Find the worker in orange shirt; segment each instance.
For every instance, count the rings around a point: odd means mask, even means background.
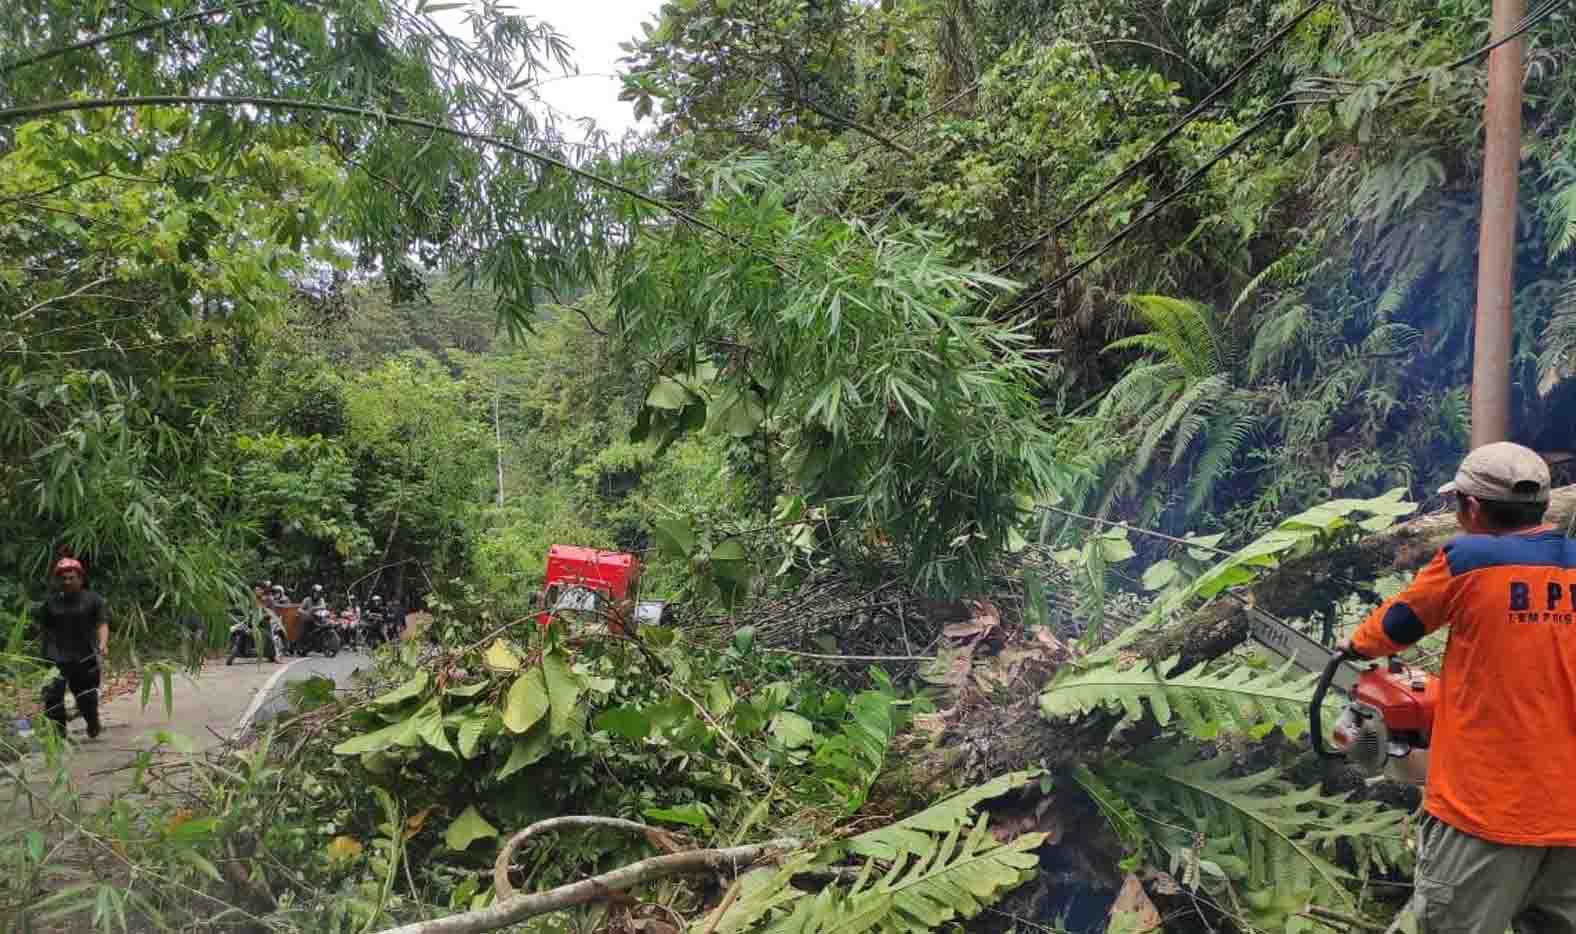
[[[1505,930],[1576,933],[1576,631],[1576,542],[1543,522],[1550,498],[1549,467],[1537,453],[1513,443],[1494,443],[1472,451],[1440,493],[1454,497],[1458,522],[1464,532],[1445,544],[1404,591],[1375,610],[1341,647],[1353,655],[1371,658],[1393,655],[1443,626],[1450,626],[1432,735],[1414,894],[1397,925],[1411,917],[1419,934],[1504,934]]]

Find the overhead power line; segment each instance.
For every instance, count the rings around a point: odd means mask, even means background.
[[[1210,169],[1233,153],[1269,123],[1279,110],[1305,104],[1332,103],[1347,95],[1326,93],[1304,86],[1295,88],[1280,100],[1266,108],[1250,125],[1215,153],[1176,188],[1121,228],[1092,253],[1064,272],[1008,307],[1002,316],[1010,317],[1075,278],[1163,209],[1188,191]],[[1496,48],[1518,38],[1550,17],[1572,0],[1548,0],[1543,5],[1528,13],[1509,34],[1443,66],[1443,71],[1455,70],[1478,61]],[[1395,88],[1410,88],[1425,82],[1435,69],[1400,78],[1391,84]],[[1312,83],[1338,84],[1352,88],[1362,87],[1362,83],[1316,80]]]
[[[1206,111],[1221,97],[1229,91],[1267,54],[1309,16],[1324,4],[1325,0],[1313,0],[1264,42],[1219,85],[1202,98],[1141,155],[1094,193],[1087,197],[1048,229],[1018,249],[1007,261],[996,268],[995,273],[1000,275],[1025,254],[1063,230],[1101,199],[1134,176],[1141,167],[1158,154],[1190,123]]]

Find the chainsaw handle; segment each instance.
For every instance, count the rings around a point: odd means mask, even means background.
[[[1326,748],[1322,728],[1322,709],[1325,697],[1336,673],[1341,665],[1353,656],[1347,649],[1334,653],[1328,661],[1315,686],[1309,711],[1310,729],[1314,751],[1321,758],[1341,758],[1342,754]]]

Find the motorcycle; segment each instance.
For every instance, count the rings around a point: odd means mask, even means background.
[[[385,636],[387,641],[394,642],[402,638],[405,625],[404,612],[395,605],[391,603],[385,610],[383,615]]]
[[[229,645],[226,661],[227,666],[232,665],[237,657],[250,658],[256,657],[260,654],[257,650],[253,622],[241,613],[233,613],[231,626],[228,639]],[[264,622],[261,629],[265,634],[262,654],[270,664],[277,662],[275,643]]]
[[[339,636],[342,647],[353,650],[358,646],[356,618],[353,612],[347,609],[332,617],[332,621]]]
[[[382,614],[374,611],[363,611],[361,618],[357,625],[357,633],[363,645],[369,650],[374,649],[388,641]]]
[[[329,611],[326,607],[317,607],[312,610],[305,624],[305,630],[295,642],[293,648],[296,654],[304,656],[316,651],[331,658],[337,655],[341,647],[341,642],[337,627],[331,619]]]

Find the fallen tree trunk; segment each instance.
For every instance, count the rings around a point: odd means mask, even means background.
[[[1155,661],[1180,656],[1180,671],[1224,654],[1243,642],[1249,633],[1245,607],[1250,605],[1284,619],[1315,616],[1331,611],[1336,600],[1354,593],[1371,593],[1373,581],[1388,574],[1408,575],[1423,566],[1459,529],[1453,511],[1428,514],[1366,537],[1340,549],[1323,551],[1285,563],[1267,574],[1241,595],[1224,595],[1182,620],[1138,642],[1137,653]],[[1568,530],[1576,519],[1576,485],[1554,489],[1546,522]]]

